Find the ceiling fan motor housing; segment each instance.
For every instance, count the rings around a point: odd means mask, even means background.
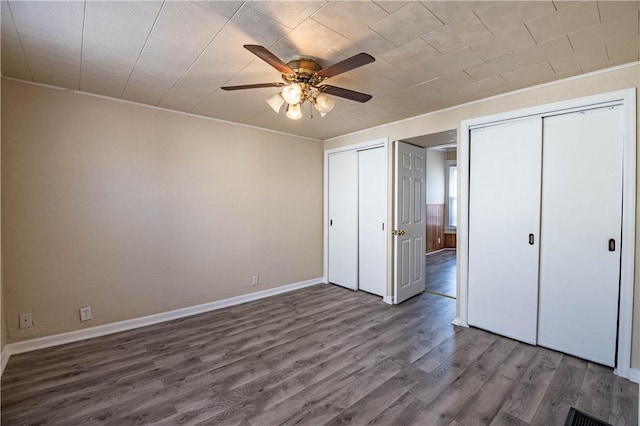
[[[289,83],[305,83],[314,86],[322,82],[325,79],[316,75],[322,68],[318,63],[311,59],[305,58],[293,60],[287,63],[288,66],[295,71],[296,75],[283,73],[282,76],[284,80]]]

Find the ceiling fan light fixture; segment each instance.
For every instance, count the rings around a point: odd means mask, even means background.
[[[315,107],[321,114],[323,116],[334,108],[335,104],[334,99],[324,93],[319,93],[315,99],[315,104],[314,102]]]
[[[302,117],[302,113],[300,104],[291,104],[287,106],[287,111],[286,115],[289,119],[296,120],[300,119]]]
[[[302,118],[302,107],[305,102],[309,102],[309,118],[313,118],[313,107],[323,117],[334,108],[335,104],[334,96],[362,103],[369,101],[373,97],[368,94],[330,85],[323,84],[327,78],[342,74],[375,61],[373,57],[365,53],[360,53],[324,68],[317,63],[314,59],[306,57],[299,57],[286,63],[263,46],[250,44],[245,44],[245,48],[281,73],[282,81],[278,82],[224,86],[220,89],[231,91],[247,89],[268,88],[275,87],[282,88],[282,92],[265,100],[276,113],[280,112],[286,101],[286,114],[289,119],[297,120]]]
[[[294,105],[299,104],[302,96],[302,90],[301,86],[297,83],[292,84],[284,87],[282,91],[282,96],[286,102],[290,105]]]
[[[279,93],[267,99],[266,101],[271,108],[278,114],[280,110],[285,101],[281,93]]]

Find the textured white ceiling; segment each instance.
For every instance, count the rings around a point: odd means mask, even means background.
[[[2,1],[2,72],[4,76],[74,89],[321,139],[375,126],[504,92],[638,60],[639,52],[640,1],[519,1],[515,2],[467,1],[295,1],[135,1],[80,1],[68,2]],[[331,79],[327,83],[374,95],[366,105],[338,98],[335,109],[323,118],[288,120],[282,113],[277,117],[264,100],[279,91],[275,88],[228,92],[220,90],[219,86],[280,81],[280,73],[242,47],[246,43],[264,45],[286,62],[297,56],[315,57],[323,67],[364,51],[376,57],[376,62]]]

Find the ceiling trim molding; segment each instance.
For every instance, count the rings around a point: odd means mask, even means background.
[[[101,98],[109,100],[158,110],[202,119],[248,128],[299,138],[316,142],[330,142],[345,137],[351,136],[421,118],[464,107],[491,100],[497,99],[546,87],[564,83],[614,71],[640,65],[640,61],[635,61],[629,63],[620,65],[570,77],[495,95],[415,116],[348,133],[336,136],[326,139],[318,139],[241,123],[166,108],[108,96],[72,89],[9,77],[2,75],[0,77],[5,80],[14,81],[31,85],[64,91],[71,91],[77,94]]]
[[[220,119],[192,113],[175,110],[166,108],[113,97],[72,89],[30,81],[4,76],[0,76],[4,80],[13,81],[30,85],[48,88],[61,91],[72,92],[76,94],[100,98],[112,101],[153,109],[206,120],[242,127],[254,129],[268,132],[307,140],[317,142],[323,142],[324,140],[294,134],[241,123]]]
[[[509,96],[534,90],[541,88],[589,77],[631,67],[640,65],[640,61],[636,61],[620,65],[570,77],[520,89],[468,102],[438,110],[388,123],[357,131],[325,139],[324,142],[330,142],[345,137],[352,136],[373,130],[382,128],[421,118],[464,107],[487,101]]]
[[[4,74],[0,74],[0,78],[3,80],[15,81],[16,82],[24,83],[37,86],[48,88],[60,91],[67,91],[72,89],[62,88],[64,87],[57,86],[41,83],[25,80],[15,78],[6,76]]]

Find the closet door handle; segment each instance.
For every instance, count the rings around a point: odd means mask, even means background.
[[[534,235],[535,234],[531,233],[530,232],[528,240],[530,245],[534,245],[535,240],[534,239]]]
[[[615,239],[610,239],[608,245],[608,250],[612,252],[615,251]]]

